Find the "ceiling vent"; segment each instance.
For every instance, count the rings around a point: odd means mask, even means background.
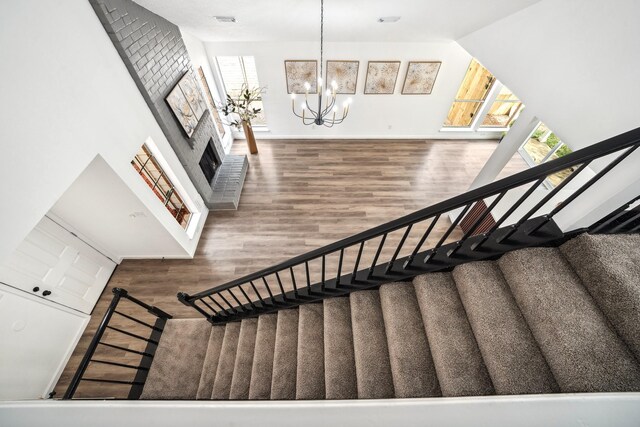
[[[219,22],[226,23],[235,23],[237,22],[235,17],[229,16],[214,16],[213,18]]]
[[[387,17],[382,17],[378,19],[378,22],[381,23],[392,23],[396,22],[400,20],[400,16],[389,16]]]

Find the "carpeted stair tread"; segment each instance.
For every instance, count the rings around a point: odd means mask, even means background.
[[[480,261],[457,266],[453,271],[453,276],[470,325],[493,384],[496,394],[525,394],[558,392],[559,388],[550,369],[523,316],[498,266],[492,261]]]
[[[277,320],[277,314],[273,313],[261,315],[258,319],[255,347],[253,358],[253,364],[251,372],[251,380],[249,392],[249,399],[258,399],[262,400],[270,398],[274,355]]]
[[[298,309],[296,309],[278,311],[274,356],[272,381],[271,390],[271,399],[278,400],[295,399],[296,395],[297,350],[298,330]]]
[[[212,399],[228,399],[230,395],[231,386],[233,375],[238,344],[241,323],[238,322],[226,323],[225,333],[223,339],[220,356],[212,393]]]
[[[379,294],[377,290],[356,291],[350,295],[350,303],[355,355],[358,397],[362,399],[390,398],[395,396],[384,322]]]
[[[324,300],[324,311],[323,315],[324,323],[325,387],[326,399],[354,399],[358,397],[357,392],[356,372],[351,321],[350,303],[348,297],[337,297]]]
[[[563,392],[604,392],[640,390],[640,367],[627,346],[612,329],[606,318],[571,267],[557,248],[529,248],[508,253],[499,260],[499,264],[522,311]]]
[[[494,389],[488,372],[486,368],[453,279],[451,273],[433,273],[414,277],[413,282],[422,317],[423,322],[441,389],[442,395],[447,397],[485,395],[494,394]]]
[[[211,332],[205,357],[197,393],[197,399],[210,399],[213,389],[223,339],[225,330],[225,326],[220,325],[211,327]]]
[[[205,319],[169,319],[166,324],[163,332],[142,392],[141,399],[196,399],[201,375],[211,331],[211,324]]]
[[[424,328],[418,303],[413,286],[409,281],[382,285],[379,290],[381,304],[389,352],[390,363],[395,393],[395,397],[401,398],[442,396],[439,384]]]
[[[635,234],[609,235],[590,235],[585,233],[561,245],[560,250],[576,272],[587,289],[598,305],[634,354],[637,360],[640,361],[640,235]]]
[[[258,319],[256,318],[248,318],[241,321],[241,325],[235,362],[229,398],[233,400],[241,400],[249,398],[249,392],[251,381],[251,377],[255,347]]]
[[[296,399],[325,399],[324,346],[323,306],[320,302],[313,304],[306,304],[299,307],[298,342],[298,355],[296,382]]]

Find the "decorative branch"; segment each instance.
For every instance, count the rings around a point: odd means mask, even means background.
[[[243,121],[251,125],[251,120],[257,117],[262,110],[261,108],[253,108],[252,103],[261,100],[262,96],[266,90],[266,87],[258,87],[250,88],[244,83],[238,95],[234,97],[228,94],[226,96],[226,103],[215,106],[224,114],[226,121],[225,125],[233,126],[237,129],[241,129]]]

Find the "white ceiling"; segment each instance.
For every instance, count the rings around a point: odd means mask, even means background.
[[[325,0],[325,40],[337,42],[419,42],[441,40],[455,40],[539,1],[533,0]],[[158,14],[205,41],[312,41],[319,40],[320,0],[133,0],[142,6]],[[237,23],[220,23],[212,18],[217,15],[237,17]],[[402,16],[397,23],[378,23],[377,19],[385,16]]]

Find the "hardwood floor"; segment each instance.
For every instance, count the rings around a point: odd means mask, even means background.
[[[249,155],[250,166],[238,210],[213,212],[209,214],[195,258],[191,260],[125,260],[117,269],[94,310],[91,321],[56,388],[59,397],[63,394],[111,299],[113,287],[125,288],[134,296],[179,318],[198,317],[198,313],[176,301],[176,292],[195,293],[258,270],[425,207],[465,191],[498,144],[494,141],[408,140],[258,140],[259,155]],[[86,382],[81,384],[76,396],[123,396],[123,387]],[[118,379],[133,378],[129,370],[96,364],[90,367],[89,376],[99,378],[118,373]],[[137,356],[119,350],[100,347],[99,358],[115,360],[120,357],[126,363],[137,364]],[[110,330],[105,338],[125,347],[142,349],[141,343]],[[516,154],[500,177],[527,169],[525,162]],[[247,154],[245,141],[236,141],[232,150],[234,154]],[[131,325],[130,321],[114,315],[113,325]],[[147,333],[143,326],[136,326],[132,332]],[[136,315],[149,320],[149,316],[137,309]],[[440,221],[438,230],[446,229],[448,222]],[[416,242],[419,236],[411,235],[407,243]],[[352,251],[347,253],[346,262],[356,255]],[[399,236],[390,236],[390,243]],[[318,267],[312,266],[312,275]],[[387,251],[382,256],[391,256]]]

